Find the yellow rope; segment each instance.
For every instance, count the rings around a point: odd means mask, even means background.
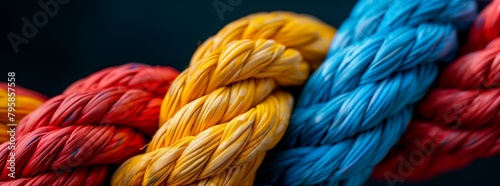
[[[43,99],[36,96],[24,95],[19,93],[26,89],[23,88],[17,88],[13,87],[17,94],[11,97],[15,98],[15,106],[12,108],[16,109],[10,113],[15,114],[15,121],[13,122],[9,121],[8,111],[9,107],[8,104],[12,102],[7,101],[9,100],[8,91],[4,87],[0,87],[0,131],[1,129],[0,136],[0,143],[7,142],[10,138],[10,133],[6,132],[9,131],[11,127],[8,127],[7,124],[10,123],[18,124],[21,119],[33,111],[41,105],[44,101]]]
[[[276,90],[279,86],[302,85],[307,78],[312,68],[316,68],[325,57],[335,29],[312,17],[286,12],[255,13],[231,23],[201,45],[194,54],[190,66],[176,78],[165,97],[160,116],[160,128],[154,136],[145,153],[134,157],[122,164],[113,177],[111,185],[252,185],[256,171],[266,152],[277,144],[286,129],[293,104],[293,97],[287,92]]]

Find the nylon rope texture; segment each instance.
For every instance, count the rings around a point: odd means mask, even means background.
[[[406,133],[385,159],[378,165],[373,174],[373,178],[389,180],[396,182],[403,180],[426,180],[447,172],[465,167],[475,159],[493,156],[500,153],[500,39],[500,1],[495,0],[482,11],[471,30],[468,41],[463,48],[463,52],[470,52],[457,60],[452,65],[448,66],[440,76],[438,84],[418,106],[418,116],[413,119]]]
[[[422,98],[437,76],[437,61],[450,61],[457,46],[456,28],[467,28],[476,16],[476,5],[474,1],[466,0],[443,1],[439,0],[362,0],[357,3],[350,16],[342,25],[332,43],[326,60],[308,81],[293,113],[287,132],[278,146],[269,153],[259,170],[257,183],[264,185],[360,185],[366,181],[375,166],[388,152],[405,130],[412,115],[412,105]]]
[[[158,127],[158,115],[160,111],[162,99],[178,72],[169,67],[152,66],[136,63],[131,63],[123,65],[104,69],[74,83],[62,94],[50,99],[20,121],[16,135],[15,158],[15,179],[8,176],[10,170],[6,168],[1,170],[0,185],[102,185],[110,175],[107,169],[107,165],[118,165],[134,155],[141,153],[147,142],[147,136],[152,136]],[[7,167],[9,163],[9,152],[8,143],[2,143],[0,147],[0,161],[3,167]]]
[[[291,94],[276,88],[283,86],[297,86],[303,84],[311,71],[323,61],[336,29],[312,17],[288,12],[255,13],[230,23],[198,47],[191,60],[190,66],[177,77],[163,101],[160,119],[160,128],[148,146],[146,153],[133,157],[119,167],[112,179],[112,185],[252,185],[256,170],[267,151],[278,143],[288,124],[293,102]]]
[[[0,82],[0,130],[5,131],[10,131],[12,127],[7,126],[10,122],[15,124],[23,118],[28,114],[32,112],[38,107],[45,101],[47,100],[47,97],[39,93],[25,88],[16,84],[15,87],[11,87],[12,91],[15,96],[10,96],[15,100],[13,107],[15,111],[10,112],[14,114],[15,121],[11,122],[8,114],[9,112],[9,102],[8,90],[9,86],[8,86],[7,82]],[[9,141],[12,134],[7,132],[2,132],[0,135],[0,143],[3,143]]]

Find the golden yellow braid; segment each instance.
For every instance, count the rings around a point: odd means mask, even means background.
[[[289,93],[277,90],[278,86],[301,85],[305,82],[312,68],[316,68],[325,57],[335,29],[312,17],[285,12],[273,12],[271,13],[259,13],[248,16],[231,23],[201,45],[193,56],[190,66],[177,77],[164,99],[160,116],[160,128],[154,136],[145,153],[127,160],[116,172],[112,180],[112,185],[252,185],[256,171],[266,152],[278,143],[286,129],[293,104],[293,98]]]

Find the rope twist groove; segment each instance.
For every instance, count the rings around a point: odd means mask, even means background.
[[[300,185],[318,185],[325,184],[360,185],[368,178],[375,165],[383,158],[405,130],[412,113],[412,105],[423,97],[437,75],[436,61],[449,59],[457,46],[456,27],[464,27],[475,18],[475,2],[463,0],[445,1],[436,0],[414,1],[366,0],[358,2],[351,15],[340,28],[331,45],[327,59],[308,81],[291,119],[290,125],[281,143],[266,157],[258,175],[259,183],[265,184]]]
[[[403,159],[410,157],[411,153],[422,151],[426,153],[416,164],[412,169],[412,173],[404,178],[411,180],[425,180],[446,172],[462,168],[470,164],[474,159],[493,156],[500,153],[500,127],[498,123],[500,119],[500,33],[499,27],[500,23],[500,1],[495,0],[484,9],[476,20],[466,44],[462,49],[462,53],[469,52],[447,67],[441,75],[437,87],[431,90],[425,100],[420,103],[418,109],[419,118],[415,118],[410,124],[407,131],[385,159],[376,168],[372,177],[379,179],[398,176],[398,168],[404,165]]]
[[[160,128],[149,145],[146,153],[131,158],[118,169],[112,180],[112,185],[252,185],[255,172],[267,151],[278,143],[287,126],[293,102],[292,97],[289,93],[275,89],[281,86],[296,86],[304,83],[311,70],[323,60],[335,30],[316,19],[308,16],[285,12],[274,12],[253,14],[226,25],[222,30],[199,46],[192,58],[190,66],[177,77],[163,101],[160,119]]]
[[[79,185],[102,185],[106,179],[107,171],[107,165],[121,163],[132,156],[140,153],[147,142],[146,136],[156,132],[162,97],[177,74],[176,70],[166,67],[152,67],[145,65],[132,63],[116,67],[107,68],[77,82],[71,86],[62,94],[50,99],[21,121],[16,135],[17,143],[15,147],[16,179],[7,176],[9,169],[3,169],[0,178],[0,184],[15,185],[47,185],[59,183],[73,183]],[[7,167],[10,150],[7,143],[3,143],[0,147],[0,161],[3,167]]]

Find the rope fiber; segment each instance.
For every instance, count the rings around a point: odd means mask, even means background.
[[[114,174],[111,185],[253,185],[255,173],[266,152],[278,143],[288,124],[293,102],[292,97],[289,93],[276,89],[281,86],[298,86],[304,83],[311,70],[318,66],[326,55],[328,47],[335,32],[333,28],[312,17],[288,12],[270,12],[253,14],[232,22],[202,44],[195,52],[188,68],[179,75],[164,98],[160,118],[160,128],[154,136],[145,153],[127,160]]]
[[[158,66],[154,67],[135,63],[131,63],[120,66],[107,68],[79,81],[72,85],[62,94],[52,98],[47,101],[20,122],[16,135],[15,158],[15,171],[16,179],[9,177],[10,169],[1,169],[0,184],[5,185],[54,185],[71,183],[75,185],[103,185],[107,175],[107,165],[118,164],[135,155],[141,153],[147,142],[147,136],[151,136],[157,129],[158,117],[162,99],[178,72],[171,68]],[[0,161],[3,167],[7,167],[10,150],[7,143],[2,143],[0,147]]]
[[[417,112],[419,117],[414,118],[402,138],[385,159],[378,165],[373,174],[376,179],[397,180],[425,180],[450,171],[459,169],[468,165],[475,159],[493,156],[500,153],[500,34],[500,1],[495,0],[484,9],[476,20],[466,44],[462,49],[464,53],[469,52],[447,67],[440,76],[437,87],[433,88],[425,99],[419,104]],[[407,166],[411,166],[409,170],[401,173],[400,168]],[[419,154],[418,158],[414,158],[415,154]],[[417,159],[411,162],[410,158]]]
[[[441,60],[449,60],[457,47],[456,28],[466,28],[475,19],[476,3],[470,0],[362,0],[357,3],[350,16],[341,26],[332,43],[326,60],[308,81],[292,115],[289,127],[282,140],[274,150],[269,153],[259,170],[258,183],[265,185],[360,185],[368,178],[376,164],[385,156],[405,130],[412,115],[412,105],[422,98],[435,79],[438,71],[437,62]]]
[[[8,86],[7,82],[0,82],[0,130],[5,131],[9,131],[11,127],[6,126],[9,123],[16,123],[40,106],[43,102],[47,100],[47,97],[37,92],[27,89],[16,84],[15,87],[11,87],[15,95],[14,107],[12,107],[16,110],[10,113],[16,114],[14,115],[15,121],[13,122],[10,121],[8,116],[9,110],[9,106]],[[6,132],[0,132],[0,143],[6,142],[10,140],[10,133]]]

